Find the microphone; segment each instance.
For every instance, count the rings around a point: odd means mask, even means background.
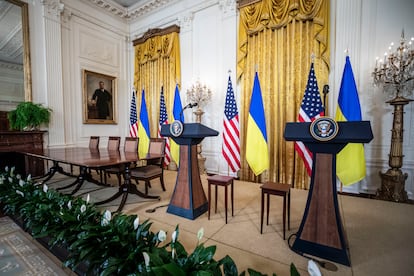
[[[324,110],[326,113],[326,97],[329,92],[329,85],[325,84],[323,88],[323,104]]]
[[[182,117],[183,111],[188,108],[192,108],[198,106],[198,103],[191,103],[187,104],[184,108],[183,107],[180,113],[180,120]]]

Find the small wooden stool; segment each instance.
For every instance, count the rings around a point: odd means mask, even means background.
[[[215,213],[217,213],[217,186],[224,186],[225,190],[225,221],[227,225],[227,217],[228,195],[228,190],[227,188],[230,184],[231,188],[231,201],[232,217],[234,213],[234,191],[233,182],[234,178],[229,176],[213,175],[214,176],[209,176],[207,177],[208,185],[208,219],[210,220],[211,195],[211,185],[215,185]]]
[[[264,202],[265,193],[267,196],[267,226],[269,223],[269,214],[270,200],[269,196],[272,195],[283,196],[283,239],[285,239],[285,233],[286,211],[286,197],[288,198],[287,202],[288,224],[288,231],[290,228],[290,189],[291,185],[287,184],[271,182],[265,182],[260,188],[262,189],[261,202],[261,225],[260,232],[262,235],[263,227]]]

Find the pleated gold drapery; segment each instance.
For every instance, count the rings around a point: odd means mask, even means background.
[[[240,84],[242,96],[241,105],[241,143],[242,149],[241,158],[242,162],[241,175],[242,180],[262,182],[267,180],[294,184],[296,188],[308,189],[309,177],[301,159],[295,154],[293,142],[286,142],[283,137],[285,123],[296,121],[306,85],[311,62],[311,55],[314,54],[315,71],[320,92],[324,84],[328,84],[329,64],[329,0],[263,0],[240,8],[240,16],[237,61],[237,79]],[[245,140],[246,128],[255,70],[258,71],[264,104],[270,157],[270,169],[258,177],[254,176],[245,159]]]
[[[179,34],[179,27],[175,25],[162,29],[152,29],[147,32],[140,38],[133,42],[135,53],[135,61],[134,84],[137,91],[137,113],[139,114],[141,103],[141,97],[142,89],[144,89],[150,125],[150,133],[151,137],[156,137],[158,129],[159,121],[160,93],[163,85],[165,100],[169,119],[173,118],[172,114],[175,86],[181,82]]]

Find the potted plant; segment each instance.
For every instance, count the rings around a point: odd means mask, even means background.
[[[40,104],[36,104],[32,102],[23,102],[18,104],[15,110],[8,112],[8,118],[11,130],[35,130],[39,129],[40,125],[44,123],[47,124],[50,120],[50,115],[52,110],[50,108],[44,107]]]

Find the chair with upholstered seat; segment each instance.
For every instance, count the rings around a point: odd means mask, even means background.
[[[154,155],[158,155],[160,158],[148,159],[146,165],[134,168],[130,172],[131,178],[135,179],[137,185],[141,181],[145,181],[145,194],[148,195],[148,187],[151,187],[150,181],[157,178],[160,178],[161,188],[162,186],[163,191],[166,191],[165,184],[164,186],[163,171],[164,156],[165,146],[166,142],[164,138],[150,138],[149,149],[148,153]]]
[[[138,152],[138,148],[139,138],[137,137],[125,137],[124,146],[124,152],[127,153],[136,153]],[[122,176],[125,170],[125,165],[121,165],[116,167],[112,167],[105,169],[105,176],[110,176],[111,174],[115,174],[117,176],[118,180],[118,184],[121,185],[121,174]],[[106,182],[106,177],[105,178],[105,184]]]
[[[269,223],[269,219],[270,199],[270,195],[275,195],[283,197],[283,208],[282,212],[283,220],[283,239],[285,239],[286,225],[285,227],[286,221],[286,212],[287,210],[288,222],[288,231],[290,228],[290,191],[291,185],[282,183],[266,182],[260,187],[262,192],[261,195],[261,223],[260,232],[262,235],[263,229],[263,222],[264,208],[265,194],[267,197],[267,226]],[[286,201],[287,198],[287,203]]]

